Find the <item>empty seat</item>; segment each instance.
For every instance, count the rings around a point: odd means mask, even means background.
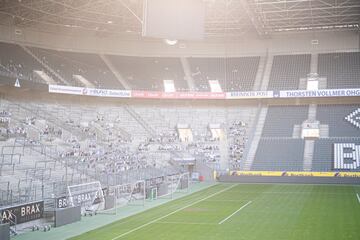
[[[102,60],[99,55],[95,54],[85,53],[78,53],[59,51],[35,48],[31,48],[33,52],[62,77],[69,82],[75,83],[77,81],[73,81],[73,75],[80,75],[82,76],[99,88],[123,89],[123,87],[111,71]],[[76,84],[81,85],[80,82]]]
[[[175,87],[177,91],[183,91],[188,89],[187,83],[184,77],[184,72],[181,65],[180,58],[150,57],[140,57],[118,56],[114,56],[112,55],[108,57],[119,71],[124,79],[129,83],[132,89],[141,90],[145,90],[164,91],[163,80],[173,80]]]
[[[251,170],[258,171],[302,171],[303,169],[304,140],[300,139],[261,139],[259,143],[255,158],[252,166]]]
[[[314,153],[312,165],[312,170],[315,171],[333,171],[334,169],[334,143],[353,143],[357,145],[360,145],[360,138],[354,138],[349,137],[345,138],[336,138],[320,139],[315,141]]]
[[[360,52],[355,52],[353,53],[333,53],[319,54],[318,61],[318,72],[321,77],[327,77],[327,88],[360,88]]]
[[[272,106],[269,107],[265,123],[262,134],[263,137],[291,137],[293,132],[294,125],[300,124],[307,119],[308,110],[308,106]]]
[[[218,80],[221,86],[223,91],[249,91],[253,89],[254,82],[255,80],[260,58],[258,55],[253,57],[241,57],[219,58],[214,57],[210,58],[198,58],[193,57],[188,59],[191,67],[192,76],[195,82],[196,86],[199,91],[210,91],[208,80]]]
[[[344,118],[356,110],[360,108],[360,105],[318,105],[317,112],[317,119],[323,124],[329,125],[329,137],[356,137],[360,136],[360,129],[349,122]]]
[[[274,56],[272,68],[269,81],[268,90],[291,90],[298,89],[299,87],[300,78],[305,78],[310,72],[311,54],[304,54],[302,55],[282,55]]]

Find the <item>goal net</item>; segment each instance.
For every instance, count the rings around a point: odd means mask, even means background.
[[[156,196],[159,197],[170,197],[172,198],[175,193],[186,193],[189,191],[190,181],[190,175],[187,171],[186,173],[180,173],[172,175],[167,176],[166,185],[167,183],[167,192],[166,194],[162,193],[160,193]]]
[[[68,190],[69,202],[71,206],[81,206],[81,211],[82,213],[91,212],[95,212],[104,208],[105,199],[104,198],[104,194],[101,185],[102,184],[98,181],[94,182],[93,182],[81,184],[76,185],[68,186]]]
[[[172,193],[181,192],[188,192],[190,184],[190,175],[187,171],[186,173],[182,173],[170,176],[170,189]]]
[[[109,196],[114,198],[114,207],[107,212],[109,212],[114,209],[116,215],[116,209],[123,206],[132,205],[143,206],[145,203],[146,194],[145,193],[145,181],[140,180],[142,181],[137,181],[133,183],[121,184],[122,185],[111,186],[109,189]]]

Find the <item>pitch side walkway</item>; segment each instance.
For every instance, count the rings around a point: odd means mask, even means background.
[[[175,193],[172,198],[161,198],[154,201],[146,201],[145,206],[128,206],[122,207],[117,209],[117,215],[105,214],[99,214],[95,216],[91,217],[82,217],[82,220],[79,222],[71,224],[57,228],[53,228],[48,232],[44,232],[40,231],[27,233],[11,238],[17,240],[62,240],[70,238],[100,227],[104,226],[111,223],[122,219],[142,212],[151,208],[153,208],[176,199],[183,197],[202,190],[214,185],[215,183],[204,183],[200,183],[192,184],[188,192],[189,193]]]

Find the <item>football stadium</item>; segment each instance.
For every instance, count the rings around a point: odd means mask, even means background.
[[[360,240],[360,0],[0,0],[0,240],[283,240]]]

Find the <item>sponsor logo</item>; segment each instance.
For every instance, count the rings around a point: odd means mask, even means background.
[[[62,198],[58,198],[57,201],[56,207],[59,208],[67,208],[69,203],[68,198],[66,197],[60,197]]]
[[[36,202],[8,208],[0,210],[0,217],[2,222],[5,223],[10,223],[11,225],[29,222],[30,221],[39,219],[43,217],[44,206],[43,201],[39,202]]]
[[[85,192],[76,194],[69,197],[64,196],[57,199],[57,208],[65,208],[71,206],[80,206],[85,204],[86,205],[91,205],[98,204],[104,201],[104,196],[108,195],[107,194],[108,189],[107,188],[103,188],[100,190],[89,191]]]
[[[232,176],[259,176],[284,177],[288,176],[295,177],[360,177],[360,172],[300,172],[296,172],[286,171],[282,172],[278,171],[231,171],[229,174]]]
[[[108,91],[105,89],[89,89],[89,95],[94,96],[107,96]]]
[[[239,99],[256,98],[273,98],[273,92],[271,91],[248,91],[244,92],[227,92],[226,94],[226,98],[229,99]]]
[[[295,98],[316,97],[332,97],[353,96],[360,96],[360,89],[325,89],[321,90],[298,90],[284,91],[280,91],[280,97],[283,98]]]

